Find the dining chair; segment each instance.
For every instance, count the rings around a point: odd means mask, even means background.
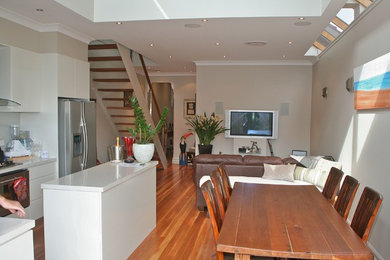
[[[330,171],[323,189],[322,193],[327,200],[331,202],[332,206],[334,204],[335,198],[339,188],[341,179],[342,179],[343,173],[342,171],[334,167],[332,167]]]
[[[344,180],[339,193],[336,201],[334,205],[334,207],[341,216],[346,220],[348,216],[350,209],[358,188],[359,186],[359,181],[351,176],[347,175]]]
[[[206,204],[211,222],[216,243],[218,242],[219,234],[222,226],[223,220],[220,213],[218,209],[217,202],[216,193],[213,185],[211,181],[207,180],[206,182],[202,184],[201,188]],[[217,250],[216,254],[218,260],[231,260],[235,259],[234,254],[219,252]],[[251,257],[252,260],[274,260],[275,258],[252,256]]]
[[[228,201],[230,200],[230,197],[232,192],[232,188],[233,188],[230,181],[229,176],[227,172],[226,167],[224,163],[220,163],[218,167],[218,170],[222,177],[223,184]]]
[[[374,221],[376,217],[378,211],[383,199],[382,195],[372,189],[368,187],[365,187],[361,196],[357,207],[355,212],[351,223],[351,227],[362,239],[365,244],[367,240]]]
[[[213,171],[212,171],[210,175],[212,183],[214,187],[216,196],[217,205],[222,219],[224,219],[228,203],[228,199],[226,193],[226,192],[223,186],[222,176],[220,174],[217,170]]]
[[[223,221],[217,205],[217,200],[215,190],[210,180],[207,180],[206,182],[202,184],[201,188],[206,204],[211,222],[216,243],[217,243],[221,227],[222,227],[222,223]],[[223,253],[221,252],[217,252],[217,257],[219,260],[224,259]]]

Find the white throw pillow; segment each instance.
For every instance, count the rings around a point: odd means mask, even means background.
[[[315,167],[315,169],[328,172],[329,173],[331,168],[334,167],[341,170],[342,166],[340,162],[331,161],[321,158],[318,162]]]
[[[273,165],[264,163],[264,173],[263,178],[268,179],[279,180],[283,180],[293,182],[294,180],[294,171],[296,166],[295,164],[281,165]]]

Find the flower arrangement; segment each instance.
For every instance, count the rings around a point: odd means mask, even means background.
[[[168,108],[164,107],[161,117],[158,123],[154,129],[152,129],[152,126],[146,122],[143,111],[139,105],[138,101],[135,97],[131,97],[130,100],[131,105],[134,110],[135,116],[134,128],[127,127],[126,128],[133,137],[136,138],[136,144],[146,144],[150,143],[154,136],[154,135],[159,133],[165,122],[168,112]]]
[[[191,126],[197,135],[199,140],[199,143],[203,145],[209,145],[214,139],[216,135],[223,133],[228,129],[223,126],[223,120],[220,120],[218,116],[215,115],[215,113],[212,113],[210,117],[208,117],[205,112],[203,115],[196,115],[195,117],[191,118],[187,118],[187,124]]]

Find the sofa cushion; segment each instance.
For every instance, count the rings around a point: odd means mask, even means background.
[[[195,157],[193,162],[196,164],[216,164],[223,163],[227,165],[239,165],[243,164],[243,159],[241,155],[218,154],[200,154]]]
[[[322,190],[324,186],[329,173],[329,171],[317,169],[313,169],[305,168],[297,166],[295,169],[294,174],[294,179],[297,180],[308,182],[315,185],[321,190]]]
[[[245,155],[243,159],[243,163],[246,165],[262,165],[265,163],[279,165],[279,164],[283,164],[283,160],[279,157],[275,156],[263,156],[249,155]]]
[[[293,182],[294,180],[294,170],[296,166],[295,164],[285,165],[273,165],[265,163],[264,164],[264,171],[263,178],[266,179],[279,180],[283,180]]]
[[[342,166],[340,162],[338,162],[327,160],[322,158],[320,159],[319,159],[315,167],[315,169],[321,170],[329,172],[332,167],[334,167],[341,170]]]

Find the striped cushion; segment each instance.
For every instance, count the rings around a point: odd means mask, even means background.
[[[297,166],[295,169],[294,174],[294,179],[296,180],[305,181],[313,184],[317,186],[318,188],[322,190],[324,186],[329,173],[329,171],[317,169],[313,169],[305,168]]]

